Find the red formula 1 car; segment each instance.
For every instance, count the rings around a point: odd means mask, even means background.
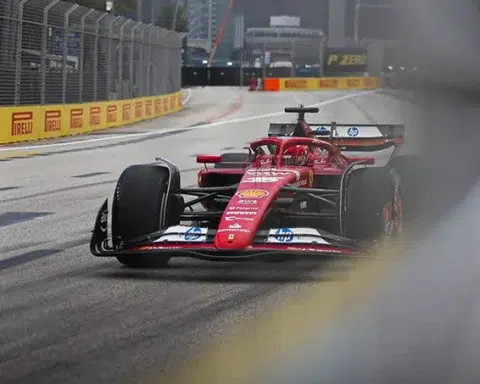
[[[305,113],[316,113],[318,108],[285,108],[285,111],[299,114],[296,124],[270,124],[269,136],[252,142],[245,152],[220,155],[198,155],[197,162],[206,164],[198,175],[198,188],[181,189],[180,172],[174,164],[162,158],[151,164],[133,165],[124,170],[117,183],[110,221],[107,199],[98,212],[91,241],[91,252],[97,256],[115,256],[121,263],[133,267],[166,265],[173,256],[185,256],[208,260],[237,261],[260,257],[315,256],[338,254],[351,255],[364,250],[380,238],[394,235],[402,229],[403,209],[401,180],[392,162],[404,137],[404,125],[368,125],[306,124],[304,117]],[[376,157],[349,157],[344,153],[351,151],[383,152],[390,150],[385,165],[376,165]],[[198,204],[204,209],[193,209]],[[194,196],[188,202],[185,196]]]

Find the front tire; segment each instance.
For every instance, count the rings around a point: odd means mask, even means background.
[[[113,243],[116,248],[124,242],[155,232],[162,229],[161,221],[163,216],[163,210],[166,209],[165,214],[166,220],[163,227],[166,227],[179,224],[181,212],[181,202],[175,193],[179,190],[179,178],[172,183],[168,169],[152,164],[134,165],[126,168],[120,177],[116,188],[112,211],[112,227]],[[136,268],[142,268],[161,267],[167,265],[170,260],[170,256],[159,256],[138,254],[117,256],[119,262],[129,267]]]

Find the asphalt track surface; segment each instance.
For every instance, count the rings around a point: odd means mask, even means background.
[[[127,270],[114,259],[97,259],[89,253],[88,243],[96,212],[105,197],[111,197],[118,177],[123,169],[131,164],[149,162],[157,156],[164,156],[177,164],[182,171],[182,186],[194,186],[199,165],[195,163],[195,154],[239,150],[250,141],[266,134],[268,123],[274,121],[293,121],[294,117],[281,113],[284,107],[298,104],[319,105],[320,113],[309,120],[367,123],[397,123],[402,121],[405,104],[389,96],[370,92],[355,96],[347,92],[250,93],[235,88],[191,89],[191,96],[184,111],[158,120],[99,134],[23,146],[0,147],[0,293],[0,378],[2,383],[96,383],[133,382],[148,371],[167,372],[198,352],[203,343],[225,336],[233,325],[241,327],[243,321],[273,310],[298,289],[332,279],[341,279],[346,265],[303,262],[288,265],[273,263],[215,263],[184,259],[172,260],[169,268],[158,270]],[[415,152],[415,132],[407,132],[407,150]]]

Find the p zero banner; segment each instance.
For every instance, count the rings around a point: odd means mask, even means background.
[[[379,87],[380,81],[378,78],[372,77],[324,77],[322,78],[282,78],[278,79],[278,90],[282,91],[289,90],[337,90],[366,89],[375,89]]]
[[[48,139],[85,133],[110,128],[118,127],[158,117],[178,111],[183,108],[183,92],[179,92],[171,94],[126,100],[98,102],[94,103],[12,107],[0,107],[0,121],[5,122],[0,129],[0,144],[19,142],[41,139]]]
[[[363,73],[367,72],[367,51],[363,48],[332,48],[326,48],[325,60],[324,64],[325,68],[325,74],[327,75],[331,74],[354,73]]]

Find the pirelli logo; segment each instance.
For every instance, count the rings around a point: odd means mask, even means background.
[[[73,129],[82,129],[84,120],[83,119],[83,109],[71,109],[70,112],[70,128]]]
[[[124,104],[122,107],[122,117],[123,121],[130,121],[132,118],[132,109],[131,104]]]
[[[139,101],[135,103],[135,117],[138,118],[142,118],[143,114],[143,102],[141,101]]]
[[[177,97],[177,108],[181,108],[183,104],[183,94],[179,94]]]
[[[172,96],[169,96],[169,108],[170,110],[174,110],[176,106],[176,97],[174,95],[170,95]]]
[[[11,132],[11,136],[20,136],[29,135],[33,133],[33,112],[27,111],[29,112],[13,112],[12,115]]]
[[[285,83],[285,88],[294,89],[306,89],[308,86],[307,80],[300,79],[296,79],[294,80],[286,80]]]
[[[162,99],[156,99],[155,102],[154,107],[155,105],[155,114],[161,114],[162,112]]]
[[[338,86],[338,80],[336,79],[320,79],[319,82],[319,88],[337,88]]]
[[[107,123],[116,123],[117,121],[117,106],[115,105],[108,105],[107,108]]]
[[[91,126],[96,126],[100,125],[101,119],[101,108],[97,106],[90,107],[89,122]]]
[[[163,107],[163,112],[167,112],[168,110],[168,98],[166,97],[164,97],[162,101]]]
[[[47,110],[46,112],[45,110],[44,128],[44,132],[57,132],[61,131],[61,111],[59,110]]]
[[[377,87],[377,83],[375,79],[371,79],[371,78],[366,77],[363,79],[365,88],[375,88]]]
[[[146,116],[152,116],[153,114],[152,106],[152,102],[153,101],[149,100],[145,102],[145,112]]]
[[[361,88],[362,86],[362,79],[348,78],[347,82],[348,86],[348,88]]]

